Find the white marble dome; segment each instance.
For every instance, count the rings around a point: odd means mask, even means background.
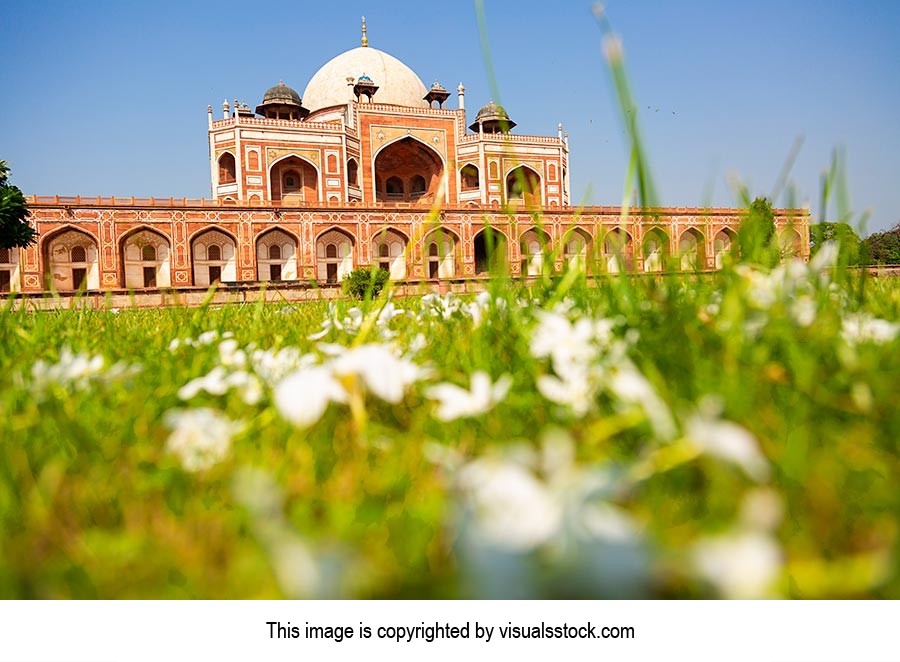
[[[371,47],[357,47],[334,57],[317,71],[308,84],[302,96],[303,106],[313,112],[326,107],[347,103],[351,94],[347,82],[348,77],[356,79],[366,74],[378,88],[372,102],[376,103],[428,108],[429,104],[422,98],[428,93],[422,81],[408,66],[387,53]]]

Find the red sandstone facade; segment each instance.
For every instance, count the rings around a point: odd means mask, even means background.
[[[632,210],[623,218],[619,207],[572,208],[570,204],[567,137],[559,126],[556,136],[527,136],[510,133],[515,124],[501,107],[489,102],[467,128],[463,85],[458,88],[458,109],[444,108],[449,93],[437,83],[427,90],[412,70],[383,52],[368,48],[364,34],[364,44],[333,59],[315,74],[302,97],[282,83],[270,89],[254,115],[247,105],[223,103],[224,119],[214,120],[208,108],[210,167],[212,200],[31,197],[30,203],[40,242],[31,248],[0,252],[0,289],[24,292],[208,287],[211,282],[337,281],[353,267],[376,263],[388,269],[395,280],[466,279],[488,272],[492,259],[507,261],[512,274],[532,275],[548,268],[558,273],[577,261],[594,273],[622,271],[701,270],[717,268],[732,242],[741,217],[740,209],[670,209]],[[778,232],[787,251],[808,258],[808,211],[776,210]],[[553,264],[543,263],[550,248]]]

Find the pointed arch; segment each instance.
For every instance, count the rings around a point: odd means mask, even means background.
[[[781,251],[782,258],[789,257],[797,257],[801,255],[803,246],[801,236],[797,229],[793,227],[786,227],[779,232],[779,244]]]
[[[719,230],[714,236],[713,244],[715,259],[715,269],[721,269],[724,265],[727,255],[731,253],[735,245],[736,235],[735,231],[727,227]]]
[[[274,227],[265,230],[258,234],[255,241],[257,261],[257,280],[262,281],[292,281],[298,279],[298,239],[291,233],[279,227]]]
[[[221,185],[236,183],[236,159],[234,154],[230,151],[225,151],[217,158],[218,172],[218,184]]]
[[[315,240],[317,275],[318,280],[328,283],[336,283],[341,281],[343,277],[350,273],[354,266],[354,248],[357,241],[352,234],[338,227],[332,227],[319,233]]]
[[[372,159],[372,181],[376,182],[375,197],[377,202],[392,201],[419,201],[432,204],[443,187],[443,202],[448,199],[448,187],[444,186],[447,170],[446,160],[440,152],[419,137],[409,134],[390,141],[376,150]],[[403,190],[399,191],[395,188],[388,190],[388,182],[395,178],[400,179],[404,184]],[[380,188],[383,181],[384,189]]]
[[[461,167],[459,172],[460,176],[460,190],[464,192],[479,190],[480,186],[480,171],[477,165],[473,163],[466,163]]]
[[[372,260],[377,263],[379,267],[388,271],[391,280],[399,280],[405,278],[407,274],[407,258],[409,239],[403,232],[392,228],[383,228],[374,233],[372,237]]]
[[[473,237],[473,250],[475,261],[475,269],[476,275],[485,275],[508,269],[508,239],[503,232],[491,226],[487,226],[478,231]]]
[[[569,229],[565,234],[563,238],[563,256],[568,267],[586,269],[592,262],[591,256],[593,245],[593,239],[589,232],[578,226]]]
[[[44,261],[44,273],[49,287],[58,291],[96,290],[100,288],[99,259],[99,242],[93,235],[83,229],[70,226],[64,226],[42,238],[41,251]]]
[[[307,158],[292,152],[275,159],[269,166],[268,171],[270,195],[271,201],[297,200],[308,203],[321,201],[321,172],[317,165]]]
[[[604,234],[603,241],[603,254],[605,261],[606,271],[610,273],[619,273],[625,271],[631,271],[633,267],[634,242],[631,234],[622,228],[615,227]]]
[[[131,229],[120,238],[120,256],[124,287],[131,289],[163,287],[171,287],[171,243],[167,235],[153,227],[142,225]]]
[[[0,293],[11,292],[16,292],[20,290],[20,248],[0,248]]]
[[[458,257],[460,242],[459,236],[451,230],[439,227],[432,230],[424,236],[421,243],[426,267],[426,276],[431,279],[455,277],[457,273]]]
[[[702,270],[706,268],[705,238],[702,232],[693,226],[684,230],[679,238],[678,251],[681,271],[691,271]]]
[[[194,281],[195,286],[207,287],[211,284],[217,282],[237,282],[237,271],[236,267],[237,253],[237,242],[232,234],[218,227],[207,227],[195,233],[190,241]]]
[[[507,204],[523,204],[529,207],[540,207],[542,203],[542,185],[543,181],[540,173],[533,167],[525,163],[521,163],[507,170],[504,177],[506,200]]]
[[[550,257],[551,249],[551,236],[541,228],[535,226],[525,231],[520,237],[521,273],[528,276],[542,275],[546,261],[545,257]]]
[[[642,247],[644,259],[644,272],[660,272],[664,270],[666,259],[668,252],[668,243],[669,239],[667,234],[660,226],[654,226],[646,231],[643,236]]]

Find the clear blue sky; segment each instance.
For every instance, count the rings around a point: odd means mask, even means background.
[[[473,2],[466,1],[328,2],[51,2],[2,0],[0,31],[0,158],[11,161],[14,180],[26,193],[197,197],[209,195],[205,107],[238,98],[255,107],[266,88],[282,79],[301,93],[312,74],[331,57],[359,44],[359,15],[368,18],[370,44],[405,61],[427,85],[437,78],[451,91],[463,80],[470,115],[490,97]],[[900,220],[900,2],[759,1],[754,2],[609,0],[606,11],[622,41],[661,203],[673,205],[734,204],[726,178],[735,173],[757,194],[769,194],[797,136],[805,139],[792,173],[801,202],[810,201],[818,214],[819,176],[837,145],[846,149],[851,204],[856,211],[872,209],[867,231],[889,228]],[[573,199],[599,204],[620,203],[627,152],[589,1],[573,0],[548,2],[486,0],[487,26],[502,99],[521,133],[554,134],[559,121],[570,132]]]

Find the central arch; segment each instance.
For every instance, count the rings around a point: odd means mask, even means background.
[[[486,227],[477,233],[473,240],[473,245],[475,261],[475,269],[476,275],[486,275],[490,273],[496,273],[507,266],[507,240],[503,233],[491,227]]]
[[[354,265],[353,256],[353,245],[354,241],[351,235],[337,228],[333,228],[322,233],[316,240],[317,279],[327,283],[338,283],[348,274],[352,271]]]
[[[297,260],[297,242],[295,238],[282,230],[278,229],[269,229],[257,237],[257,278],[261,281],[291,281],[296,280],[298,275]]]
[[[545,259],[545,254],[549,254],[551,241],[550,236],[544,231],[538,228],[533,228],[523,233],[520,239],[521,261],[522,275],[533,276],[541,275],[543,271]]]
[[[270,196],[272,201],[291,201],[314,202],[320,202],[318,174],[316,167],[310,162],[295,155],[289,155],[272,164],[269,171]]]
[[[521,165],[508,172],[505,178],[507,203],[512,204],[523,204],[529,207],[540,207],[542,203],[541,186],[541,176],[532,168],[526,165]]]
[[[419,201],[433,204],[441,187],[441,183],[445,171],[443,159],[439,153],[418,139],[411,136],[407,136],[383,146],[376,154],[374,159],[375,183],[375,197],[377,202],[402,202]]]
[[[95,290],[100,288],[99,263],[99,244],[93,236],[79,229],[67,228],[45,239],[43,246],[45,275],[52,288],[58,291]]]
[[[399,280],[406,277],[406,260],[407,238],[398,231],[386,228],[375,233],[372,240],[372,251],[373,259],[381,269],[387,270],[392,280]]]
[[[125,287],[130,289],[164,287],[169,287],[171,283],[170,252],[170,243],[167,237],[152,228],[141,228],[123,238],[121,246],[122,266]]]

